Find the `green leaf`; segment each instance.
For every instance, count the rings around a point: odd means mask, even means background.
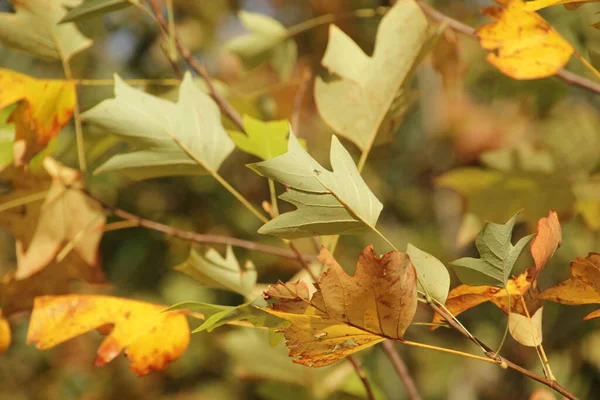
[[[215,249],[211,248],[204,254],[201,254],[199,247],[193,247],[187,260],[183,263],[175,267],[175,269],[189,275],[203,284],[209,287],[223,289],[239,293],[245,296],[251,292],[256,282],[257,274],[253,264],[249,260],[246,264],[244,269],[241,268],[233,252],[232,247],[227,245],[226,256],[222,257]]]
[[[77,20],[93,17],[94,16],[103,15],[107,13],[120,10],[129,6],[138,0],[84,0],[81,4],[67,12],[65,16],[60,21],[60,23],[73,22]]]
[[[135,179],[142,179],[164,176],[215,173],[235,146],[221,124],[219,108],[211,98],[195,85],[190,74],[186,73],[179,92],[179,99],[177,103],[155,97],[137,89],[132,88],[115,75],[115,98],[106,100],[83,114],[82,119],[87,123],[113,134],[135,146],[136,151],[114,156],[94,172],[118,172]]]
[[[273,179],[285,185],[288,190],[280,198],[296,206],[297,210],[280,215],[261,227],[258,232],[264,234],[270,234],[286,239],[290,239],[322,235],[346,234],[353,233],[369,226],[374,227],[383,206],[370,190],[360,175],[350,155],[335,136],[332,137],[330,158],[333,172],[328,171],[315,161],[301,146],[294,134],[290,132],[287,153],[270,160],[247,165],[260,175]]]
[[[238,14],[242,24],[251,32],[235,38],[225,44],[225,48],[239,56],[247,69],[252,69],[269,60],[271,65],[282,80],[287,80],[290,75],[297,58],[297,47],[295,41],[291,39],[287,39],[287,30],[281,23],[265,15],[243,11]]]
[[[270,159],[285,153],[287,146],[287,139],[290,128],[289,122],[286,120],[264,122],[244,114],[243,121],[244,128],[247,134],[237,131],[229,131],[230,135],[237,147],[244,152],[254,155],[264,160]]]
[[[483,221],[506,220],[519,210],[524,208],[523,219],[533,231],[536,226],[538,220],[547,215],[549,209],[553,209],[559,213],[571,213],[575,203],[575,196],[569,179],[565,176],[558,173],[550,174],[536,172],[516,171],[505,172],[473,167],[454,169],[435,180],[438,185],[451,188],[467,198],[467,211],[473,214]]]
[[[376,135],[384,118],[417,59],[427,39],[427,19],[414,0],[396,1],[389,12],[383,17],[378,30],[373,57],[367,56],[354,41],[335,25],[331,25],[328,45],[322,63],[331,73],[337,75],[340,79],[327,82],[320,78],[315,79],[315,99],[319,112],[323,118],[334,131],[353,142],[363,151]]]
[[[444,264],[436,258],[430,254],[421,250],[409,243],[406,252],[409,256],[411,261],[417,272],[419,286],[423,291],[423,287],[431,297],[437,300],[442,304],[445,304],[450,285],[450,276]]]
[[[514,247],[511,242],[512,232],[520,211],[504,224],[499,224],[486,222],[482,230],[476,238],[476,246],[480,254],[481,258],[477,259],[473,258],[462,258],[451,263],[455,270],[460,280],[465,284],[474,286],[481,285],[505,285],[518,258],[524,250],[526,245],[530,242],[534,235],[531,235],[521,238]]]
[[[89,47],[93,42],[81,34],[73,23],[59,24],[66,13],[65,7],[74,7],[80,5],[80,0],[34,0],[20,1],[12,0],[16,13],[0,13],[0,40],[8,46],[42,58],[61,59],[69,60],[73,55]]]

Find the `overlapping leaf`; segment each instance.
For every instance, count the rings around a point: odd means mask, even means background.
[[[14,148],[14,159],[17,166],[26,164],[33,156],[46,146],[49,140],[56,136],[62,127],[70,121],[73,114],[76,101],[75,84],[71,82],[60,80],[39,80],[11,70],[0,68],[0,109],[19,102],[18,106],[11,114],[9,121],[15,123],[16,128]]]
[[[352,141],[361,149],[365,149],[377,133],[399,90],[407,77],[427,38],[427,21],[422,11],[414,0],[397,1],[383,18],[378,30],[373,56],[369,57],[340,29],[333,24],[330,28],[329,42],[322,63],[331,73],[337,75],[340,79],[327,82],[320,78],[315,79],[315,99],[320,115],[338,134]]]
[[[571,305],[594,304],[600,304],[600,254],[591,252],[586,258],[579,257],[574,261],[570,265],[572,277],[542,292],[539,298],[563,304]],[[600,317],[600,309],[585,316],[584,320],[588,320]]]
[[[481,257],[480,259],[470,258],[462,258],[451,263],[460,279],[464,283],[472,285],[490,284],[501,285],[505,285],[510,275],[515,263],[533,236],[532,235],[521,238],[514,247],[511,242],[513,228],[517,219],[519,213],[516,213],[506,224],[498,224],[489,222],[485,223],[483,228],[476,239],[476,245]]]
[[[103,366],[114,359],[123,350],[130,361],[132,370],[139,375],[145,375],[150,372],[165,369],[168,363],[180,357],[187,348],[189,341],[189,328],[185,315],[178,311],[162,313],[166,307],[138,301],[107,296],[81,295],[70,295],[66,296],[44,296],[36,298],[27,336],[27,342],[35,344],[38,349],[48,349],[82,334],[108,324],[114,324],[112,331],[99,347],[95,362],[96,366]]]
[[[113,171],[121,173],[135,179],[143,179],[162,176],[200,174],[216,171],[228,155],[233,151],[234,145],[221,124],[219,108],[210,97],[194,84],[191,74],[187,73],[181,85],[177,104],[134,89],[115,76],[115,98],[104,101],[82,115],[83,121],[114,134],[135,146],[135,151],[114,156],[99,168],[96,173]]]
[[[352,158],[334,135],[332,139],[330,158],[333,172],[326,170],[311,157],[302,147],[294,135],[290,133],[287,153],[273,159],[248,165],[249,167],[261,175],[286,185],[287,191],[280,198],[295,205],[297,210],[283,214],[270,221],[259,229],[259,233],[270,234],[287,239],[323,235],[344,234],[353,233],[368,226],[375,226],[383,206],[367,186],[357,170]]]
[[[85,49],[91,45],[91,41],[81,34],[74,23],[60,24],[61,19],[66,15],[66,7],[74,7],[80,4],[82,0],[11,0],[17,13],[0,13],[0,41],[10,47],[21,50],[33,55],[45,58],[60,59],[68,60],[75,54]]]
[[[211,248],[202,255],[200,248],[192,248],[189,258],[183,263],[174,268],[189,275],[203,284],[210,287],[224,289],[242,294],[246,296],[252,291],[256,282],[257,274],[253,264],[249,260],[246,264],[244,270],[240,267],[239,263],[234,254],[231,246],[227,246],[226,256],[222,257],[215,249]]]
[[[507,75],[515,79],[536,79],[554,75],[567,63],[574,52],[573,47],[564,39],[542,18],[537,13],[528,11],[524,8],[525,4],[522,0],[496,0],[505,7],[490,7],[483,10],[482,13],[498,21],[483,26],[477,29],[477,34],[482,48],[494,51],[488,54],[487,59],[494,66]]]
[[[235,38],[226,43],[225,47],[239,56],[247,68],[251,69],[268,60],[281,79],[285,80],[289,78],[297,58],[297,46],[293,39],[287,38],[287,30],[283,25],[274,19],[262,14],[241,11],[238,15],[243,26],[250,31],[249,33]]]
[[[271,286],[264,296],[272,307],[265,310],[290,322],[290,326],[282,329],[293,361],[307,366],[318,367],[328,365],[358,351],[371,346],[387,338],[401,339],[413,318],[416,310],[417,301],[416,272],[407,254],[396,251],[388,252],[381,258],[377,257],[372,246],[368,246],[362,253],[357,264],[356,273],[350,277],[324,248],[321,252],[319,259],[330,268],[322,276],[317,290],[310,299],[307,285],[302,282],[279,284]]]

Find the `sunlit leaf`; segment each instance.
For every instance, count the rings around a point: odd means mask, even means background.
[[[45,350],[90,331],[108,324],[114,324],[112,331],[99,347],[95,361],[95,366],[103,366],[114,359],[124,349],[132,370],[139,375],[145,375],[151,372],[165,369],[168,363],[180,357],[189,344],[189,327],[185,316],[180,312],[161,313],[167,307],[138,301],[107,296],[81,295],[69,295],[67,296],[44,296],[36,298],[27,336],[27,343],[35,343],[37,348]]]
[[[66,14],[60,21],[60,23],[72,22],[100,15],[103,15],[107,13],[120,10],[129,6],[134,2],[139,0],[83,0],[79,5],[69,10]]]
[[[524,10],[525,3],[521,0],[499,1],[507,6],[503,7],[491,7],[483,9],[482,13],[498,21],[483,26],[477,29],[477,34],[482,48],[494,51],[488,54],[487,59],[494,66],[507,75],[515,79],[533,79],[542,78],[554,75],[565,66],[574,52],[573,47],[564,39],[542,18],[537,13]]]
[[[412,263],[416,270],[419,283],[419,287],[423,290],[421,283],[430,296],[442,303],[445,303],[450,285],[450,277],[446,268],[439,260],[430,254],[421,250],[409,243],[406,252],[410,257]]]
[[[45,58],[60,59],[68,60],[75,54],[89,47],[93,43],[79,32],[74,23],[60,24],[61,20],[67,12],[66,7],[77,7],[82,0],[11,0],[17,13],[0,13],[0,41],[10,47],[21,50],[33,55]]]
[[[249,167],[261,175],[286,185],[287,191],[280,198],[295,205],[297,210],[282,214],[261,227],[259,233],[270,234],[287,239],[323,235],[344,234],[353,233],[368,226],[375,226],[383,206],[370,190],[358,172],[352,158],[334,135],[332,139],[330,158],[333,172],[326,170],[311,157],[302,147],[294,135],[290,133],[289,137],[288,152],[273,159],[248,165]]]
[[[407,254],[396,251],[388,252],[381,258],[377,257],[372,246],[368,246],[361,255],[354,275],[349,277],[326,249],[321,250],[320,260],[330,268],[322,275],[317,290],[310,299],[307,285],[301,282],[272,285],[264,295],[272,307],[265,310],[290,322],[290,326],[282,329],[293,361],[307,366],[316,367],[328,365],[358,351],[371,346],[387,338],[401,339],[413,318],[416,310],[417,301],[416,272]]]
[[[26,164],[33,156],[46,146],[50,139],[56,136],[60,130],[71,120],[76,102],[75,83],[62,80],[40,80],[11,70],[0,68],[0,109],[19,102],[18,107],[12,112],[8,122],[14,123],[16,127],[14,149],[14,159],[17,166]]]
[[[115,75],[115,98],[104,101],[82,115],[84,121],[113,134],[135,146],[135,151],[114,156],[94,172],[118,172],[135,179],[143,179],[162,176],[202,174],[208,171],[216,171],[234,148],[234,144],[221,124],[219,108],[211,98],[195,85],[190,74],[186,73],[180,88],[178,104],[158,98],[131,87]]]
[[[244,270],[240,267],[239,263],[234,254],[231,246],[227,246],[226,256],[222,257],[215,249],[211,248],[202,255],[200,247],[192,248],[189,258],[183,263],[174,268],[189,275],[203,284],[210,287],[224,289],[242,294],[247,295],[251,292],[256,282],[257,274],[253,264],[249,260],[246,264]]]
[[[415,0],[397,1],[381,20],[372,57],[367,56],[354,41],[335,25],[331,25],[328,45],[322,63],[330,72],[341,78],[327,82],[318,77],[315,83],[315,100],[320,114],[336,133],[352,141],[361,149],[365,149],[378,131],[399,90],[407,77],[427,38],[427,20]]]
[[[476,245],[481,258],[462,258],[451,263],[460,279],[463,282],[471,285],[490,284],[502,285],[506,283],[511,273],[513,266],[534,235],[531,235],[521,238],[514,247],[511,242],[513,228],[517,219],[519,213],[516,213],[506,224],[499,224],[486,222],[482,230],[476,238]]]

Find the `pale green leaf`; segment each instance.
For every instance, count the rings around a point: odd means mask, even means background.
[[[231,246],[227,246],[226,254],[223,258],[215,249],[211,248],[203,255],[199,247],[193,247],[187,260],[183,263],[175,267],[175,269],[187,274],[197,280],[204,285],[214,288],[224,289],[247,296],[252,290],[256,282],[257,274],[253,264],[248,261],[244,269],[241,268],[233,252]]]
[[[431,297],[437,300],[442,304],[445,304],[450,285],[450,276],[444,264],[436,258],[430,254],[421,250],[409,243],[406,252],[409,256],[412,263],[415,268],[417,273],[420,291],[426,290]]]
[[[333,172],[324,168],[311,157],[301,146],[294,134],[290,131],[288,147],[288,152],[273,159],[248,165],[249,167],[261,175],[286,185],[287,191],[280,198],[296,206],[297,210],[282,214],[261,227],[258,232],[264,234],[270,234],[287,239],[324,235],[345,234],[353,233],[369,226],[374,227],[376,223],[383,206],[368,187],[360,175],[350,155],[335,136],[332,137],[330,157]]]
[[[82,35],[73,23],[59,24],[66,13],[66,7],[75,7],[81,4],[81,0],[34,0],[20,1],[12,0],[16,13],[0,13],[0,40],[8,46],[42,58],[61,59],[69,60],[73,55],[89,47],[92,41]]]
[[[242,24],[251,32],[234,38],[225,44],[225,48],[239,56],[248,70],[258,66],[264,62],[269,61],[272,66],[282,80],[288,79],[295,64],[297,57],[297,47],[295,41],[291,39],[287,39],[287,30],[281,23],[265,15],[243,11],[238,14]]]
[[[65,16],[61,19],[60,23],[72,22],[78,20],[106,14],[107,13],[120,10],[129,6],[138,0],[83,0],[80,5],[69,10]]]
[[[287,139],[290,128],[289,122],[286,120],[264,122],[245,114],[243,118],[243,123],[246,134],[236,131],[229,131],[230,135],[237,147],[244,152],[254,155],[264,160],[270,159],[285,153],[287,148]]]
[[[331,25],[329,41],[322,63],[331,73],[341,78],[328,82],[320,78],[315,79],[315,98],[319,112],[325,121],[339,134],[354,142],[361,150],[366,148],[379,129],[398,92],[405,81],[427,39],[427,21],[424,14],[414,0],[398,1],[383,18],[378,30],[373,57],[367,56],[354,41],[335,25]]]
[[[179,92],[179,101],[176,103],[153,96],[129,86],[115,75],[115,98],[106,100],[82,115],[82,119],[87,123],[113,134],[135,146],[136,151],[114,156],[94,172],[119,172],[135,179],[141,179],[162,176],[200,174],[217,171],[221,164],[233,150],[234,144],[221,124],[219,108],[211,98],[195,85],[190,74],[186,73]]]
[[[455,270],[460,280],[465,284],[474,286],[481,285],[505,285],[518,258],[524,250],[526,245],[530,242],[534,235],[531,235],[521,238],[514,247],[511,242],[513,229],[520,212],[517,212],[506,224],[499,224],[486,222],[482,230],[476,238],[476,246],[480,254],[481,258],[477,259],[473,258],[462,258],[451,263]]]

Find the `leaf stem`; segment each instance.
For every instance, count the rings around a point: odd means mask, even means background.
[[[391,362],[397,374],[404,384],[410,400],[422,400],[422,397],[407,366],[399,354],[393,342],[389,340],[385,340],[382,344],[384,350]]]

